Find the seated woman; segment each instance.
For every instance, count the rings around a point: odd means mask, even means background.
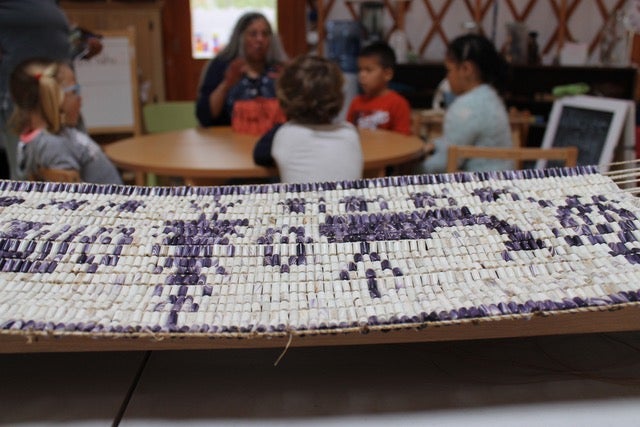
[[[37,177],[40,169],[51,169],[74,170],[78,172],[82,181],[105,184],[122,184],[121,175],[103,152],[100,146],[87,134],[77,129],[81,106],[80,87],[77,83],[74,72],[68,64],[42,59],[32,59],[19,64],[10,76],[10,90],[14,103],[14,110],[10,119],[13,130],[19,135],[19,143],[16,156],[19,179],[29,179]]]
[[[236,24],[228,44],[208,65],[199,88],[196,104],[196,113],[199,123],[203,126],[230,125],[234,101],[254,98],[259,96],[267,98],[275,98],[275,80],[281,66],[287,58],[278,40],[273,34],[270,24],[264,15],[253,11],[242,16]]]
[[[277,82],[277,95],[281,106],[289,119],[286,123],[276,126],[259,140],[254,150],[254,160],[256,164],[268,166],[277,165],[282,182],[290,183],[319,182],[358,179],[362,177],[363,167],[363,157],[358,133],[354,125],[345,121],[334,124],[334,120],[340,112],[344,101],[343,87],[344,77],[337,64],[327,59],[315,56],[300,56],[284,69],[282,75]]]
[[[490,41],[483,36],[471,34],[459,37],[452,41],[448,47],[445,62],[447,77],[452,93],[457,96],[445,112],[442,136],[434,141],[435,151],[421,164],[421,173],[442,173],[446,171],[448,146],[453,145],[469,145],[493,147],[511,147],[512,143],[508,112],[493,85],[506,79],[506,64]],[[469,171],[483,171],[513,169],[513,162],[508,160],[490,159],[470,159],[463,164],[461,169]]]

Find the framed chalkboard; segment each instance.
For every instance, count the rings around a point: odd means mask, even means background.
[[[78,82],[82,85],[82,112],[85,125],[90,134],[126,133],[141,134],[141,124],[137,77],[137,70],[135,50],[135,32],[133,28],[122,30],[96,30],[103,36],[102,40],[103,48],[101,53],[88,60],[76,60],[74,65]]]
[[[613,159],[614,152],[619,143],[628,136],[628,127],[633,126],[634,114],[634,109],[632,101],[608,98],[588,96],[575,96],[558,99],[554,102],[542,144],[543,148],[574,146],[579,148],[578,165],[598,165],[601,171],[607,171]],[[536,166],[540,168],[556,165],[541,159]],[[625,141],[625,146],[629,143]]]

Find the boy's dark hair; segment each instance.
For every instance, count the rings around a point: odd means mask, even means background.
[[[339,113],[342,108],[344,100],[343,87],[344,78],[341,70],[335,62],[318,56],[303,55],[296,58],[285,67],[276,84],[276,93],[280,104],[288,119],[303,124],[330,124]]]
[[[360,51],[358,57],[377,57],[382,68],[389,68],[394,69],[396,65],[396,57],[395,53],[391,47],[386,43],[381,41],[377,41],[365,46]]]
[[[508,65],[504,59],[497,51],[492,42],[484,36],[473,34],[469,34],[458,37],[449,44],[446,55],[451,60],[457,63],[468,61],[476,65],[480,74],[480,79],[484,82],[495,86],[499,89],[505,82],[507,77]]]

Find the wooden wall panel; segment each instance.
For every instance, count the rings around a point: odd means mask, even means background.
[[[306,32],[306,7],[305,2],[298,0],[278,0],[278,32],[282,41],[285,50],[291,58],[306,52],[307,51]]]
[[[163,13],[163,47],[166,82],[166,100],[195,100],[201,70],[208,61],[193,59],[191,49],[191,24],[189,0],[173,0],[164,2]]]

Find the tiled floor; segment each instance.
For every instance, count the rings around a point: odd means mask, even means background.
[[[122,426],[217,425],[408,425],[501,425],[533,425],[589,425],[600,420],[615,424],[636,423],[640,418],[640,333],[613,334],[479,341],[348,347],[290,348],[278,365],[273,366],[282,349],[194,351],[168,351],[151,353],[122,419]],[[2,380],[0,421],[8,425],[47,425],[54,422],[78,425],[110,425],[116,418],[145,352],[18,355],[0,355]]]

